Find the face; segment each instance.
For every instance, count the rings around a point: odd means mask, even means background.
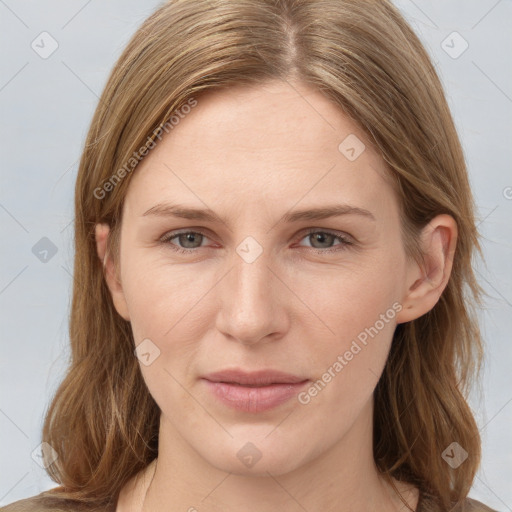
[[[383,369],[397,322],[405,321],[403,304],[411,276],[401,237],[397,198],[386,178],[384,162],[366,140],[363,132],[317,91],[298,83],[294,89],[278,81],[255,87],[235,87],[198,97],[198,104],[147,155],[133,175],[124,204],[121,234],[119,284],[109,283],[116,308],[131,323],[145,383],[160,408],[166,431],[210,464],[225,471],[279,474],[294,470],[335,448],[371,419],[372,394]],[[285,372],[295,377],[296,384],[284,384],[285,379],[267,374],[263,382],[214,384],[213,380],[243,382],[237,373],[214,378],[212,372],[237,370],[248,373],[265,370]],[[261,458],[251,469],[246,455]],[[208,210],[209,216],[190,213],[195,210]],[[325,215],[332,208],[338,208],[338,215]]]

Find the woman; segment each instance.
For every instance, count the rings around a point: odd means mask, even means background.
[[[139,29],[116,64],[95,112],[80,165],[75,194],[75,276],[70,332],[73,362],[46,415],[42,439],[51,447],[47,471],[60,486],[2,510],[98,510],[118,512],[356,510],[399,511],[492,510],[467,496],[480,461],[480,435],[465,396],[481,358],[482,344],[474,313],[481,294],[471,266],[472,254],[480,249],[463,153],[441,85],[425,49],[395,7],[389,1],[333,0],[175,0],[162,5]]]

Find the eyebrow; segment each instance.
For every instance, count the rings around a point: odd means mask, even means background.
[[[288,212],[283,215],[280,222],[293,222],[319,220],[346,215],[359,215],[375,221],[374,215],[368,210],[358,207],[345,204],[337,204]],[[202,209],[186,207],[178,204],[160,203],[145,211],[142,216],[170,216],[193,220],[198,220],[208,222],[215,222],[219,220],[226,224],[228,223],[208,208]]]

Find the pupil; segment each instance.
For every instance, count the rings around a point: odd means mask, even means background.
[[[183,245],[187,248],[191,248],[195,247],[194,244],[196,234],[192,233],[187,233],[180,236],[183,237],[181,240],[182,243],[184,237],[185,242]],[[191,243],[192,245],[190,247],[186,244]]]
[[[330,236],[332,239],[332,235],[330,235],[327,233],[319,233],[312,236],[314,236],[314,240],[320,242],[320,244],[325,243],[327,238],[327,242],[328,241]]]

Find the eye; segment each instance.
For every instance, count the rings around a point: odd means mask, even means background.
[[[197,249],[201,247],[201,242],[206,238],[206,235],[200,232],[194,231],[184,231],[179,233],[173,232],[163,236],[160,240],[162,242],[170,245],[172,249],[185,254],[189,254],[193,252]],[[181,245],[182,243],[184,247],[180,247],[170,241],[176,238]]]
[[[300,240],[308,239],[311,243],[310,248],[318,253],[328,253],[343,250],[354,244],[348,236],[343,234],[319,229],[317,228],[311,228]],[[190,254],[203,246],[203,242],[209,238],[201,231],[182,231],[180,232],[172,232],[165,235],[159,240],[163,243],[166,244],[179,253]],[[171,242],[176,238],[178,244]],[[298,245],[302,247],[309,247],[302,245]]]
[[[315,228],[309,230],[305,236],[300,240],[307,239],[313,244],[310,247],[318,253],[333,252],[346,249],[346,246],[354,245],[348,236],[334,232],[322,230]],[[337,240],[339,244],[333,244]]]

